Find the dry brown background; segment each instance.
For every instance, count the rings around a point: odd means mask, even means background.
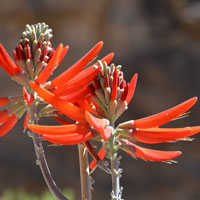
[[[55,74],[59,73],[78,59],[100,40],[104,40],[104,47],[100,54],[102,56],[112,51],[115,52],[114,63],[123,65],[125,77],[128,81],[135,72],[139,73],[139,79],[134,99],[129,106],[129,110],[123,116],[120,121],[146,116],[161,111],[177,104],[191,97],[200,95],[200,1],[182,0],[177,1],[169,0],[62,0],[0,0],[0,41],[11,54],[17,43],[26,24],[33,24],[39,22],[46,22],[53,29],[54,37],[52,42],[55,47],[61,42],[70,45],[70,49],[63,63]],[[183,155],[177,159],[178,164],[170,165],[159,163],[145,162],[141,160],[135,160],[123,153],[122,167],[124,171],[121,181],[124,188],[123,193],[124,200],[200,200],[200,136],[196,135],[194,142],[181,142],[174,144],[169,143],[150,146],[153,148],[171,150],[183,150]],[[0,194],[7,188],[18,188],[22,187],[31,192],[40,192],[47,188],[35,163],[35,157],[31,140],[22,131],[22,121],[20,121],[14,129],[0,140]],[[71,187],[76,193],[76,199],[80,199],[79,170],[76,145],[67,147],[45,147],[50,167],[58,185],[62,188]],[[109,199],[110,185],[110,177],[97,169],[93,176],[97,182],[94,184],[95,192],[93,196],[95,200]],[[21,93],[21,87],[10,80],[9,76],[0,68],[0,78],[1,97]],[[177,126],[200,125],[200,105],[199,101],[191,111],[190,117],[176,122]],[[48,120],[48,124],[56,122]]]

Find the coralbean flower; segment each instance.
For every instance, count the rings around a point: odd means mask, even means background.
[[[32,102],[39,104],[45,104],[38,114],[38,118],[48,116],[56,115],[57,111],[56,106],[54,107],[46,104],[44,100],[35,93],[29,85],[29,81],[32,81],[44,90],[52,91],[54,93],[59,93],[63,86],[69,87],[69,90],[62,91],[62,100],[68,109],[70,109],[65,112],[69,112],[69,117],[73,118],[76,112],[82,110],[73,104],[74,94],[78,95],[77,98],[80,98],[87,93],[90,88],[84,85],[94,80],[92,79],[100,72],[100,68],[95,69],[91,66],[87,70],[83,70],[98,54],[103,45],[103,42],[97,43],[89,52],[70,67],[59,76],[51,81],[48,81],[49,77],[62,61],[69,48],[67,45],[65,48],[61,42],[55,51],[51,44],[50,40],[52,37],[52,30],[51,31],[45,23],[33,25],[27,25],[26,29],[23,33],[18,45],[13,52],[15,60],[15,63],[0,43],[0,65],[11,77],[14,80],[23,86],[23,96],[3,97],[0,100],[1,101],[0,106],[7,106],[1,113],[2,117],[0,129],[0,136],[2,136],[8,132],[23,115],[26,111],[27,112],[24,123],[24,129],[30,121],[30,106]],[[113,59],[113,53],[111,53],[101,60],[109,62]],[[72,80],[78,79],[83,85],[78,85]],[[83,119],[82,115],[77,114],[78,118]],[[74,113],[73,109],[77,110]],[[76,116],[74,120],[77,120]]]
[[[32,88],[46,101],[56,107],[60,112],[77,121],[79,121],[79,124],[54,126],[29,125],[30,129],[40,134],[42,134],[45,139],[57,144],[73,144],[70,142],[72,138],[77,138],[77,142],[85,142],[90,139],[101,141],[103,145],[97,156],[93,151],[93,157],[96,157],[96,160],[103,159],[108,151],[109,153],[108,141],[111,135],[115,137],[115,148],[123,150],[134,157],[139,157],[146,160],[155,161],[166,161],[171,162],[171,160],[180,155],[181,151],[161,151],[144,148],[134,144],[137,142],[148,143],[153,144],[181,140],[191,140],[188,137],[200,132],[200,126],[177,128],[159,128],[161,126],[185,113],[196,103],[197,99],[196,97],[190,99],[172,108],[157,114],[147,117],[141,119],[133,120],[119,124],[115,129],[112,124],[127,108],[133,96],[135,89],[138,75],[135,74],[129,84],[124,80],[123,73],[120,65],[116,66],[113,64],[109,67],[106,62],[99,61],[98,63],[94,65],[96,69],[100,69],[93,81],[93,83],[89,85],[89,81],[85,80],[87,83],[86,87],[81,89],[73,95],[69,94],[65,96],[62,92],[67,92],[67,88],[70,88],[70,82],[69,82],[56,89],[51,93],[45,90],[35,83],[31,82]],[[78,88],[79,84],[83,87],[83,84],[75,77],[71,82]],[[70,100],[78,106],[68,107],[71,103],[68,105],[62,98]],[[90,166],[91,168],[95,167],[95,159]],[[79,100],[79,93],[83,94]],[[76,143],[74,139],[74,145]]]

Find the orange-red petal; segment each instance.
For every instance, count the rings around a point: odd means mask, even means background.
[[[24,131],[28,126],[28,124],[29,120],[27,120],[31,118],[30,117],[28,113],[27,112],[24,120]]]
[[[113,82],[111,96],[111,100],[116,100],[117,94],[117,67],[115,67],[113,77]]]
[[[34,99],[34,96],[33,95],[28,93],[27,89],[24,87],[23,88],[23,96],[25,101],[26,101],[28,106],[30,106]]]
[[[101,68],[100,67],[94,70],[95,71],[90,71],[90,72],[80,77],[78,78],[80,79],[73,79],[73,81],[68,82],[60,87],[59,87],[52,92],[55,94],[61,96],[63,94],[65,94],[66,95],[71,93],[71,91],[75,91],[88,84],[95,78],[100,71]]]
[[[18,119],[15,115],[14,113],[9,119],[9,120],[5,122],[5,123],[0,126],[0,137],[4,136],[4,135],[12,129],[18,120]]]
[[[90,61],[96,57],[103,45],[103,44],[102,40],[101,42],[97,43],[88,53],[73,65],[60,75],[50,82],[53,87],[61,85],[65,83],[65,82],[70,80],[84,68]]]
[[[96,70],[87,74],[84,75],[86,76],[79,77],[81,78],[77,80],[71,84],[71,81],[69,84],[67,83],[58,88],[53,91],[54,94],[61,96],[64,94],[66,95],[76,91],[79,90],[86,85],[87,85],[96,77],[100,70],[100,66],[99,68],[95,69]]]
[[[60,56],[59,59],[58,65],[61,63],[69,49],[69,46],[68,45],[64,47]]]
[[[73,78],[69,81],[69,85],[71,82],[77,82],[80,78],[84,76],[85,77],[86,75],[91,73],[95,71],[94,65],[97,65],[98,67],[98,62],[96,62],[96,63],[84,70],[80,71],[80,73],[78,74]],[[108,65],[113,58],[114,57],[114,53],[111,53],[109,54],[103,58],[101,60],[102,64],[104,62],[106,62]]]
[[[59,110],[61,110],[63,114],[64,114],[70,118],[76,121],[80,121],[83,122],[85,121],[84,110],[77,106],[73,105],[73,104],[66,101],[57,97],[53,94],[43,88],[42,89],[39,85],[32,81],[29,82],[32,88],[37,92],[39,96],[45,100],[47,102],[52,105]]]
[[[89,128],[89,125],[87,124],[73,124],[65,125],[51,126],[41,125],[29,124],[28,127],[32,131],[42,135],[65,135],[75,133],[82,134],[86,132]]]
[[[0,123],[4,123],[9,120],[10,117],[7,109],[3,109],[5,110],[0,111]]]
[[[77,134],[77,133],[65,135],[43,135],[43,139],[44,138],[49,141],[56,144],[68,145],[72,145],[79,144],[85,142],[93,137],[93,133],[92,132],[88,132],[84,134]]]
[[[149,144],[159,143],[176,140],[176,139],[188,137],[200,132],[200,126],[196,126],[197,127],[174,128],[159,128],[141,129],[137,129],[133,131],[133,137],[138,141],[145,143],[151,143]]]
[[[39,84],[42,84],[46,82],[50,76],[57,65],[58,65],[60,57],[63,51],[63,45],[62,43],[57,47],[56,51],[52,57],[47,65],[44,69],[38,76],[35,81]]]
[[[170,121],[175,118],[181,114],[185,112],[189,109],[196,103],[197,99],[197,97],[194,97],[174,107],[162,112],[143,118],[139,119],[134,121],[134,126],[137,128],[148,128],[157,127],[162,125]]]
[[[3,106],[8,104],[9,102],[9,98],[7,97],[0,97],[0,106]]]
[[[18,67],[17,66],[13,61],[7,52],[2,45],[1,43],[0,46],[0,53],[1,57],[0,55],[1,59],[0,60],[5,64],[5,68],[7,68],[9,72],[11,72],[10,76],[11,74],[13,75],[17,74],[19,71]]]
[[[92,107],[88,102],[86,99],[82,99],[78,101],[79,106],[86,111],[91,112],[95,114],[98,114]]]
[[[103,160],[106,154],[106,152],[103,148],[103,146],[98,153],[99,158],[102,160]],[[96,165],[97,161],[95,160],[94,160],[90,163],[89,167],[92,169],[96,167]]]
[[[112,127],[109,127],[103,128],[101,125],[100,130],[100,134],[102,138],[104,141],[108,140],[111,135],[113,131]]]
[[[134,94],[137,82],[138,76],[137,72],[133,77],[129,85],[129,88],[126,99],[127,104],[129,104],[129,103],[131,100]]]
[[[8,69],[7,65],[4,61],[1,55],[0,56],[0,65],[10,76],[14,76],[13,75],[12,71]]]
[[[135,156],[146,160],[153,161],[168,161],[173,159],[178,156],[182,154],[181,151],[162,151],[149,149],[141,147],[138,146],[131,142],[127,140],[121,140],[122,144],[126,146],[126,152],[133,156]]]
[[[70,94],[66,95],[65,94],[61,95],[63,97],[61,98],[72,103],[76,103],[77,102],[81,99],[82,99],[88,95],[89,93],[90,95],[91,90],[89,86],[87,85],[84,87],[83,87],[76,91]]]
[[[99,131],[101,131],[101,127],[104,128],[105,128],[109,125],[109,121],[106,119],[101,119],[94,116],[87,111],[86,110],[85,115],[86,119],[90,125],[91,126],[96,130]]]
[[[166,161],[171,160],[181,155],[183,153],[180,151],[162,151],[149,149],[140,147],[136,145],[135,144],[136,151],[134,155],[137,157],[147,160],[154,161]]]

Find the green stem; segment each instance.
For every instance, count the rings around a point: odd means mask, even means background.
[[[88,153],[86,148],[84,144],[80,144],[78,145],[79,155],[80,172],[81,186],[81,190],[82,200],[90,200],[92,199],[91,190],[91,177],[89,175],[89,168],[88,157]]]
[[[111,171],[112,187],[112,191],[111,196],[112,200],[121,200],[122,192],[122,190],[120,186],[120,179],[121,169],[119,167],[119,163],[120,165],[119,159],[117,153],[117,145],[115,139],[115,135],[112,134],[110,138],[109,137],[110,149],[110,155]],[[111,120],[112,123],[111,124],[114,130],[114,124]]]
[[[36,156],[37,157],[36,164],[39,165],[41,171],[43,175],[45,181],[50,191],[54,197],[58,200],[69,200],[69,199],[65,197],[57,186],[52,177],[46,160],[44,152],[40,135],[37,134],[33,132],[31,132],[31,136],[33,140]],[[32,103],[32,104],[30,107],[30,115],[32,123],[37,123],[37,121],[34,116],[38,113],[37,112],[36,104]]]

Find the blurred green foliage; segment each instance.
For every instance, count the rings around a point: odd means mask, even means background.
[[[34,193],[30,193],[28,192],[24,189],[19,189],[15,190],[11,189],[8,189],[4,191],[2,197],[1,196],[0,200],[55,200],[55,199],[49,191],[46,191],[44,192],[40,195]],[[70,200],[75,200],[75,195],[73,191],[74,190],[69,189],[65,189],[62,191],[65,196]]]

